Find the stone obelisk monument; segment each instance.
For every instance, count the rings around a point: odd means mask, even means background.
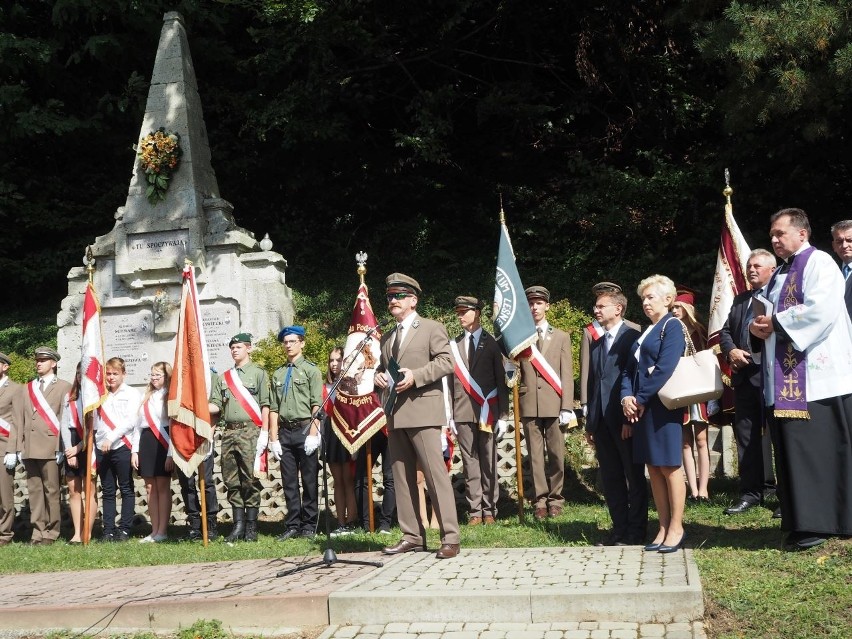
[[[144,169],[136,158],[126,203],[116,211],[114,228],[104,236],[97,237],[91,247],[95,260],[94,284],[102,306],[102,323],[106,357],[120,356],[126,361],[129,384],[144,384],[151,365],[158,361],[173,362],[181,288],[181,273],[185,258],[194,264],[211,363],[219,372],[232,365],[227,346],[228,337],[243,330],[261,338],[293,320],[292,296],[285,282],[286,259],[272,251],[268,238],[259,245],[253,233],[235,225],[232,204],[220,197],[185,27],[180,13],[170,12],[165,14],[139,139],[161,128],[178,134],[182,154],[162,200],[152,204],[146,195],[148,186]],[[69,291],[57,316],[61,376],[69,380],[80,357],[82,307],[87,277],[82,265],[69,271]]]

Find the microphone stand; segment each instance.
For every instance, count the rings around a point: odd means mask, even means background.
[[[339,559],[332,547],[330,524],[330,515],[328,507],[328,480],[327,455],[324,453],[322,466],[323,484],[323,491],[326,499],[325,528],[326,547],[321,560],[299,565],[290,569],[280,571],[274,576],[279,577],[286,576],[317,567],[322,566],[329,567],[337,563],[352,565],[364,565],[378,567],[383,567],[383,562],[375,561],[344,559]],[[338,375],[316,415],[317,420],[323,423],[328,416],[326,409],[326,405],[334,395],[343,378],[352,366],[359,355],[370,341],[372,336],[380,327],[376,326],[369,329],[364,338],[355,349],[347,358],[348,362]]]

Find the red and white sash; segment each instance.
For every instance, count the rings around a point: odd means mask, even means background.
[[[593,343],[605,334],[605,330],[602,326],[597,320],[593,320],[592,322],[585,327],[588,331],[590,335]]]
[[[498,400],[497,387],[486,396],[477,382],[472,376],[461,358],[460,352],[456,341],[451,339],[450,344],[455,363],[454,368],[456,376],[469,396],[480,406],[479,429],[492,433],[495,415],[492,411]]]
[[[168,451],[170,445],[170,441],[168,433],[161,429],[160,424],[153,417],[149,408],[150,400],[145,402],[143,408],[143,412],[147,425],[162,446]]]
[[[11,428],[12,428],[10,423],[4,419],[0,417],[0,434],[4,437],[9,437],[11,432]]]
[[[81,411],[81,401],[77,400],[72,403],[69,401],[69,407],[71,422],[77,433],[81,441],[84,439],[84,433],[82,421],[80,413]]]
[[[97,409],[98,415],[102,423],[104,423],[111,431],[115,431],[117,428],[115,422],[108,413],[103,405]],[[132,445],[127,436],[122,436],[121,439],[122,443],[130,450],[132,450]]]
[[[562,397],[563,391],[560,377],[538,349],[536,345],[530,347],[531,353],[529,359],[531,363],[539,373],[550,385],[556,392],[559,397]]]
[[[223,375],[224,380],[237,401],[258,427],[261,427],[263,423],[261,409],[257,402],[248,390],[247,390],[235,369],[229,369]]]
[[[59,436],[60,423],[56,414],[48,403],[38,385],[37,380],[32,380],[27,385],[29,395],[32,405],[35,410],[47,424],[49,429],[54,436]]]

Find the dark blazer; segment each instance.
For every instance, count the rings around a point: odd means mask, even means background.
[[[591,345],[596,341],[592,337],[587,327],[583,327],[580,345],[580,404],[585,406],[588,402],[589,356]],[[630,328],[637,330],[641,333],[641,329],[640,325],[626,319],[622,318],[623,322]]]
[[[845,284],[845,301],[848,314],[852,319],[852,274],[850,277],[846,279]]]
[[[720,332],[720,348],[723,356],[727,361],[730,351],[737,348],[753,353],[753,347],[747,321],[754,291],[746,291],[735,296],[729,315]],[[747,367],[737,371],[732,371],[731,378],[732,385],[736,387],[746,382],[750,382],[754,387],[759,387],[761,383],[761,367],[751,362]]]
[[[497,388],[498,405],[492,412],[496,418],[506,418],[509,411],[508,390],[505,380],[505,371],[502,358],[502,352],[494,337],[483,329],[477,344],[472,363],[466,362],[468,370],[486,396]],[[462,384],[455,374],[451,376],[453,387],[453,417],[456,422],[478,422],[481,411],[481,407],[465,390]],[[464,360],[467,356],[467,332],[463,333],[455,339]]]
[[[418,316],[408,330],[400,347],[398,361],[400,367],[412,370],[415,385],[397,396],[392,414],[387,415],[389,429],[410,428],[447,425],[441,378],[454,372],[448,334],[443,325],[435,321]],[[381,370],[386,370],[389,361],[396,332],[396,328],[381,336]]]
[[[589,371],[587,383],[587,404],[586,431],[594,433],[603,425],[618,429],[625,421],[620,401],[621,397],[621,381],[622,373],[627,366],[627,360],[631,355],[631,348],[640,334],[639,330],[630,326],[626,323],[622,323],[608,353],[604,355],[605,336],[589,344]]]
[[[639,348],[639,358],[637,363],[635,356],[636,348],[632,348],[628,363],[622,376],[622,384],[621,397],[635,396],[637,403],[646,407],[646,414],[651,411],[654,425],[671,418],[670,413],[681,416],[682,409],[667,410],[661,403],[657,394],[671,376],[685,350],[686,343],[680,323],[669,312],[649,332]]]

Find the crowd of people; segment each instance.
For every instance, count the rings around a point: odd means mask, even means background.
[[[740,496],[724,513],[736,516],[763,502],[769,491],[776,491],[788,549],[809,549],[832,537],[852,534],[852,221],[839,222],[831,230],[834,250],[843,263],[840,270],[828,254],[811,247],[809,218],[801,209],[783,209],[770,218],[770,240],[775,255],[761,248],[750,253],[745,271],[751,289],[736,296],[720,337],[721,355],[729,362],[735,401],[733,428],[738,451]],[[642,545],[647,552],[672,553],[684,546],[684,505],[709,500],[710,459],[707,437],[709,417],[722,409],[714,402],[669,410],[658,396],[685,353],[706,348],[708,333],[695,312],[695,292],[659,274],[641,280],[636,290],[649,325],[644,329],[624,318],[629,303],[620,285],[606,281],[593,286],[595,320],[584,329],[581,344],[580,399],[588,443],[594,448],[613,529],[598,545]],[[463,330],[452,340],[443,325],[416,312],[422,291],[417,279],[395,272],[386,278],[388,311],[397,324],[382,335],[375,387],[380,394],[396,394],[386,411],[387,426],[372,437],[371,451],[382,462],[383,494],[376,532],[390,534],[395,509],[403,537],[383,550],[390,555],[427,549],[420,485],[426,484],[441,542],[436,558],[453,558],[460,552],[459,516],[445,461],[448,432],[457,440],[463,463],[467,526],[492,525],[498,516],[497,442],[509,428],[509,380],[500,341],[481,327],[482,301],[466,294],[455,298],[453,307]],[[125,383],[125,362],[115,357],[104,364],[108,396],[94,414],[94,460],[85,451],[79,365],[73,385],[55,376],[59,353],[47,346],[35,350],[36,379],[23,386],[8,379],[9,358],[0,352],[0,444],[6,471],[0,474],[0,546],[12,542],[15,516],[12,483],[17,464],[24,463],[34,545],[49,545],[60,537],[60,467],[64,470],[74,531],[69,543],[82,542],[85,511],[96,511],[94,495],[86,495],[84,477],[93,463],[102,488],[102,541],[128,541],[135,510],[133,470],[144,480],[151,530],[139,543],[166,541],[171,513],[170,478],[177,472],[187,516],[189,541],[203,537],[196,475],[187,476],[173,463],[166,400],[172,366],[155,362],[143,393]],[[344,359],[340,346],[329,352],[326,378],[304,355],[305,327],[288,325],[277,334],[288,361],[271,375],[251,361],[252,335],[238,332],[227,344],[235,366],[212,377],[209,407],[222,437],[219,463],[234,522],[226,541],[256,541],[261,492],[258,469],[267,453],[279,461],[287,512],[278,541],[315,535],[318,523],[318,474],[323,460],[333,478],[337,536],[372,527],[366,475],[371,472],[363,448],[353,455],[339,441],[325,418]],[[570,336],[547,322],[551,292],[538,284],[525,290],[536,332],[512,382],[518,383],[519,415],[530,459],[533,517],[542,520],[563,515],[565,429],[575,418],[573,361]],[[213,480],[213,447],[198,469],[206,476],[208,536],[216,540],[218,504]],[[652,536],[648,531],[648,486],[660,524]]]

